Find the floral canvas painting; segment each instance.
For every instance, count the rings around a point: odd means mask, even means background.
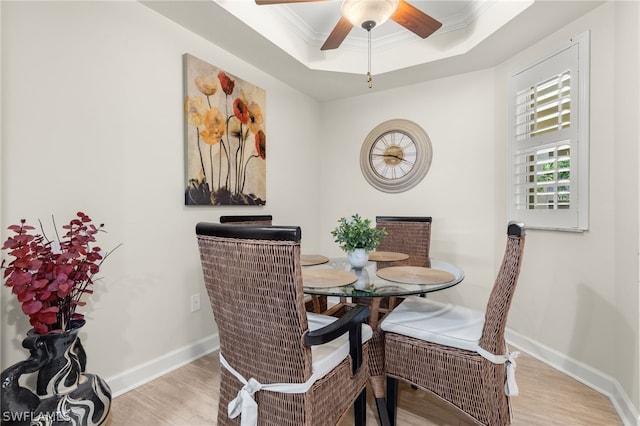
[[[185,205],[266,205],[266,137],[265,122],[266,95],[265,91],[191,55],[184,54],[185,97],[184,101],[185,123],[186,177]]]

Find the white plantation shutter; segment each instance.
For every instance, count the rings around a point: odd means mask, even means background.
[[[510,103],[510,153],[511,171],[509,219],[522,221],[530,228],[538,228],[568,230],[586,230],[588,223],[588,75],[589,57],[588,34],[574,40],[555,54],[511,76]]]

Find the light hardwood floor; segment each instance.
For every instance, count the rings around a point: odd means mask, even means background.
[[[118,397],[113,399],[107,426],[151,425],[164,426],[195,426],[216,424],[219,375],[218,356],[215,352]],[[584,425],[613,426],[622,424],[609,399],[588,387],[523,353],[518,360],[516,374],[520,395],[511,399],[514,415],[512,424],[516,426],[580,426]],[[467,418],[422,391],[413,389],[402,383],[400,389],[398,415],[398,426],[456,425],[463,426],[474,424]],[[368,389],[368,425],[377,425],[375,406],[371,398],[372,392]],[[347,426],[353,423],[350,411],[340,421],[339,426]]]

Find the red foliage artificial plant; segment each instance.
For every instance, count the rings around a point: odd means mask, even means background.
[[[78,212],[75,218],[62,228],[68,232],[60,239],[56,230],[56,240],[49,240],[42,229],[42,235],[31,232],[36,228],[29,226],[23,218],[18,225],[12,225],[7,228],[15,234],[7,239],[2,247],[14,259],[5,266],[6,259],[3,259],[1,267],[4,271],[5,285],[10,287],[22,306],[22,310],[29,318],[34,330],[41,335],[53,331],[65,331],[70,328],[71,320],[82,319],[83,315],[75,312],[77,306],[85,305],[81,298],[85,293],[90,294],[94,292],[89,286],[94,282],[93,278],[109,253],[102,255],[100,247],[92,246],[95,241],[95,234],[102,230],[104,225],[94,226],[91,218],[82,212]]]

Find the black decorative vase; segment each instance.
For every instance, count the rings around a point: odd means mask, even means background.
[[[111,390],[105,381],[96,375],[85,373],[86,355],[78,334],[85,320],[73,321],[70,331],[40,335],[30,330],[22,344],[31,354],[27,360],[15,364],[3,371],[1,375],[2,394],[1,399],[1,414],[0,421],[2,425],[51,426],[60,426],[64,425],[85,426],[100,425],[106,421],[111,406]],[[36,392],[22,386],[19,382],[21,375],[37,373]]]

